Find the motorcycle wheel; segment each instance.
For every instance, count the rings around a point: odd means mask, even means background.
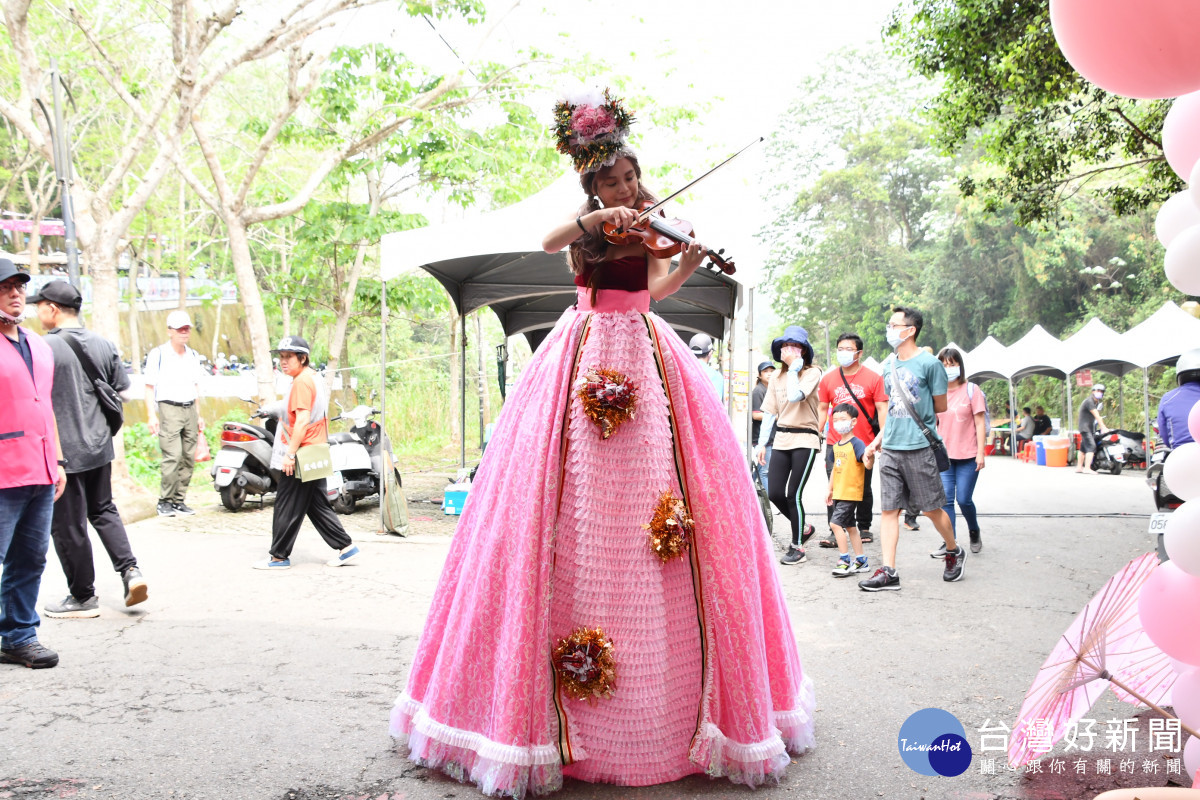
[[[1113,462],[1109,470],[1111,475],[1118,475],[1122,472],[1123,465],[1121,462]]]
[[[247,495],[245,487],[239,486],[235,483],[220,488],[220,494],[223,506],[231,511],[235,512],[239,510],[245,502]]]
[[[356,498],[348,495],[339,494],[337,498],[330,502],[332,507],[338,514],[347,515],[353,513],[356,505]]]

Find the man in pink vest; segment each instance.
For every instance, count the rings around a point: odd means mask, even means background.
[[[30,335],[19,324],[25,309],[28,275],[18,271],[11,260],[0,258],[0,365],[0,557],[0,663],[13,663],[36,669],[56,666],[59,655],[40,644],[36,636],[39,623],[36,604],[47,556],[54,503],[66,487],[66,478],[51,400],[54,366],[51,350],[39,337]]]

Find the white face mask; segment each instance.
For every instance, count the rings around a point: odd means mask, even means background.
[[[1100,392],[1093,392],[1093,398],[1098,402],[1102,400],[1104,395]]]
[[[853,364],[856,353],[852,352],[839,350],[840,351],[836,351],[836,359],[839,366],[844,368]]]
[[[847,434],[853,429],[854,425],[853,421],[834,421],[833,426],[834,430],[839,434],[843,436]]]
[[[945,369],[947,380],[951,381],[956,380],[960,377],[961,371],[960,366],[954,365],[956,366],[946,366]]]
[[[888,345],[894,349],[898,347],[902,343],[904,339],[900,332],[898,332],[904,328],[893,328],[889,327],[885,329],[885,334]]]

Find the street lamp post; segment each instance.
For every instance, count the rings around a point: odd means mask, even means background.
[[[53,113],[47,110],[39,98],[38,103],[46,117],[51,136],[56,178],[60,186],[60,203],[63,217],[69,281],[77,289],[80,285],[80,278],[74,217],[71,201],[71,187],[73,180],[71,161],[70,135],[62,111],[62,89],[65,85],[57,68],[56,59],[51,58],[50,81],[51,79]],[[68,91],[68,98],[74,103]]]

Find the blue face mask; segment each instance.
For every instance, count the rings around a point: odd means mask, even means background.
[[[847,367],[853,364],[856,353],[840,350],[836,352],[836,360],[840,367]]]
[[[947,366],[944,368],[947,379],[949,381],[957,380],[960,376],[961,370],[959,366],[955,365],[956,366]]]

